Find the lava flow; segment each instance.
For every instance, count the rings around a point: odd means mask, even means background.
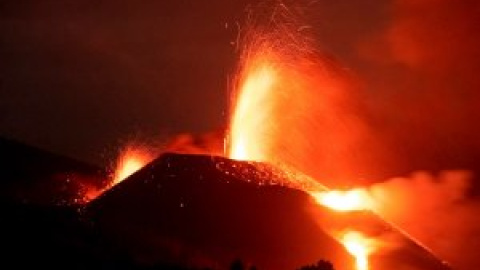
[[[338,212],[346,212],[366,210],[370,210],[373,203],[366,190],[360,189],[351,189],[353,190],[343,191],[338,190],[321,192],[310,192],[310,194],[318,204]],[[369,270],[369,255],[374,252],[376,247],[372,244],[377,242],[359,232],[352,230],[348,230],[340,235],[337,231],[332,234],[343,244],[346,249],[356,260],[356,270]]]
[[[351,231],[346,233],[343,237],[342,242],[345,247],[348,251],[351,254],[355,257],[356,261],[356,266],[357,270],[368,270],[368,257],[372,250],[372,248],[369,244],[370,241],[361,234],[355,231]]]
[[[316,201],[319,204],[338,211],[348,211],[369,210],[373,208],[373,203],[371,199],[366,190],[362,189],[353,189],[351,190],[335,190],[327,192],[311,192],[310,194]]]

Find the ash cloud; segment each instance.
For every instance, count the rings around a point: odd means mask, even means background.
[[[382,217],[398,226],[431,250],[440,258],[451,263],[454,269],[461,270],[475,269],[480,263],[477,252],[480,241],[480,218],[478,214],[480,210],[480,200],[470,195],[473,176],[471,172],[462,170],[444,171],[436,175],[423,171],[414,172],[410,177],[401,177],[393,178],[383,183],[376,184],[370,188],[370,193],[375,202],[375,209]]]
[[[359,71],[367,83],[368,102],[372,112],[377,137],[383,140],[391,155],[397,156],[392,165],[397,170],[405,172],[410,168],[423,169],[447,169],[470,168],[476,170],[480,168],[477,161],[480,153],[480,141],[477,134],[480,130],[477,124],[480,114],[480,80],[477,75],[480,70],[480,38],[479,33],[480,5],[477,1],[449,1],[445,0],[429,1],[397,0],[392,2],[388,10],[391,15],[390,22],[373,34],[366,37],[357,43],[357,52],[363,66]]]
[[[372,112],[373,132],[384,145],[386,159],[390,161],[385,171],[389,173],[426,169],[435,172],[454,169],[469,169],[441,172],[437,175],[420,171],[407,178],[396,178],[373,187],[372,192],[382,208],[379,212],[387,219],[397,224],[429,247],[442,258],[451,262],[456,270],[475,269],[480,263],[477,254],[480,231],[480,200],[471,194],[478,194],[478,179],[480,148],[478,120],[480,116],[480,80],[478,76],[480,69],[480,38],[479,34],[480,3],[476,1],[451,1],[445,0],[429,1],[397,0],[392,2],[388,9],[391,15],[390,22],[374,34],[367,36],[357,43],[358,56],[364,68],[359,71],[368,85],[369,105]]]

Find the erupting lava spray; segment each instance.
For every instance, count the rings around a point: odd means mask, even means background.
[[[121,182],[142,168],[155,158],[156,156],[154,148],[136,143],[130,142],[119,151],[118,156],[111,169],[112,171],[110,180],[103,188],[92,188],[86,191],[81,198],[82,202],[86,203],[91,201]]]
[[[129,144],[122,150],[117,159],[115,166],[115,170],[113,175],[112,186],[117,184],[134,173],[140,169],[148,163],[155,157],[147,147],[137,145],[133,144]]]
[[[253,64],[251,74],[246,78],[238,97],[238,102],[236,106],[231,128],[231,140],[230,157],[234,159],[245,160],[249,159],[258,161],[262,161],[266,159],[264,145],[259,144],[254,141],[262,138],[253,138],[250,134],[256,130],[260,126],[265,124],[268,119],[271,103],[270,99],[272,95],[270,92],[278,79],[275,69],[268,61],[268,55],[265,59],[257,59],[258,63]],[[256,108],[263,107],[263,111],[251,111],[252,107]],[[251,114],[257,114],[255,117]]]
[[[331,57],[317,49],[311,28],[302,24],[293,11],[283,5],[276,5],[273,10],[271,6],[255,9],[252,16],[241,33],[241,38],[239,42],[240,56],[239,66],[232,83],[230,114],[227,151],[230,158],[241,160],[251,160],[277,164],[286,164],[318,179],[335,179],[335,182],[323,183],[330,186],[341,183],[353,184],[351,180],[357,171],[363,172],[369,168],[369,156],[362,153],[375,153],[373,145],[368,143],[368,150],[365,142],[373,140],[369,135],[367,125],[360,119],[361,109],[358,86],[353,76]]]

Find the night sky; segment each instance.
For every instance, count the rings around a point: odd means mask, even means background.
[[[236,28],[226,28],[226,24],[235,22],[235,18],[242,15],[243,5],[224,3],[205,3],[195,1],[3,1],[0,8],[1,53],[0,134],[12,138],[82,159],[98,161],[101,154],[132,136],[151,137],[162,137],[181,132],[203,132],[225,126],[226,88],[227,76],[234,67],[234,48],[230,43],[236,36]]]
[[[167,138],[181,132],[200,133],[224,129],[227,122],[228,79],[235,69],[237,54],[234,42],[250,1],[173,1],[35,1],[1,1],[0,6],[0,135],[93,163],[100,164],[110,158],[122,142],[132,137]],[[476,1],[427,1],[399,0],[321,1],[296,1],[306,12],[306,23],[314,28],[319,47],[357,75],[362,85],[362,102],[366,105],[365,120],[371,127],[372,136],[377,137],[392,158],[392,173],[403,173],[418,169],[478,169],[480,153],[479,127],[480,111],[480,78],[480,43],[479,30],[480,4]]]

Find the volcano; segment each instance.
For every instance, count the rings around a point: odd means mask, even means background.
[[[308,211],[311,200],[306,193],[270,183],[271,173],[266,166],[260,171],[255,163],[240,162],[218,157],[194,155],[165,154],[108,191],[87,206],[86,215],[109,241],[113,241],[125,252],[144,264],[153,265],[158,262],[188,265],[204,265],[214,268],[225,269],[232,260],[239,258],[259,269],[295,269],[322,259],[329,260],[339,269],[348,269],[353,263],[352,259],[339,243],[322,231]]]
[[[317,205],[307,193],[283,185],[281,177],[289,177],[268,165],[261,163],[237,161],[219,157],[198,155],[164,154],[90,203],[85,209],[84,216],[108,243],[113,243],[121,253],[128,254],[136,262],[143,265],[153,265],[164,263],[195,266],[200,265],[223,270],[233,259],[238,258],[261,269],[295,269],[322,259],[331,261],[336,269],[353,269],[354,261],[344,247],[323,229],[333,226],[349,226],[360,227],[379,238],[395,239],[400,245],[387,247],[372,259],[372,269],[421,269],[444,270],[450,268],[421,246],[406,237],[395,228],[369,211],[360,211],[353,213],[337,213]]]

